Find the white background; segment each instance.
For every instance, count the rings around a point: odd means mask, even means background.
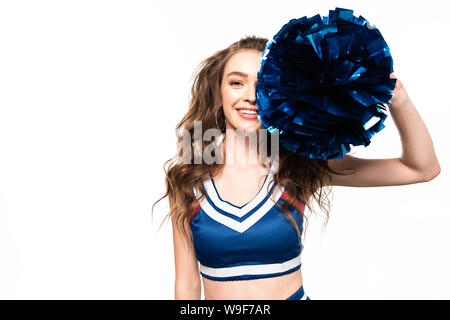
[[[428,183],[404,186],[373,188],[335,187],[330,220],[326,229],[321,231],[322,218],[311,219],[302,259],[305,290],[312,299],[450,299],[450,282],[448,184],[449,76],[448,7],[445,1],[178,1],[1,1],[0,7],[0,299],[174,299],[174,267],[171,226],[168,222],[158,229],[168,210],[167,197],[155,207],[155,217],[151,219],[151,206],[165,191],[163,163],[175,154],[175,127],[186,111],[193,71],[200,61],[246,35],[255,35],[270,38],[290,19],[317,14],[328,15],[328,10],[337,7],[353,9],[379,28],[391,49],[396,75],[401,79],[430,131],[442,169],[440,176]],[[355,148],[352,155],[370,158],[400,157],[401,147],[397,129],[389,116],[384,130],[374,137],[369,147]]]

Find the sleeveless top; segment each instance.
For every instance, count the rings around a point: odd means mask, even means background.
[[[287,274],[298,270],[301,266],[300,254],[303,247],[295,229],[275,203],[282,205],[288,195],[286,191],[272,180],[277,168],[271,163],[263,185],[256,196],[244,206],[237,206],[220,198],[212,177],[203,181],[203,189],[206,196],[201,198],[195,187],[194,192],[198,202],[190,217],[190,225],[192,231],[195,251],[201,275],[206,278],[220,281],[243,280],[272,277]],[[303,201],[296,199],[296,203],[301,210],[301,214],[292,204],[289,208],[300,231],[303,232],[303,215],[305,206]]]

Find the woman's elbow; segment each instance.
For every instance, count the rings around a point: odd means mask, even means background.
[[[425,175],[424,180],[426,182],[430,181],[437,177],[440,174],[441,170],[439,163],[436,163],[436,164],[432,170],[431,170]]]

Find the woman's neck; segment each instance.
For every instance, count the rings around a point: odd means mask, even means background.
[[[228,166],[244,167],[253,166],[259,166],[263,165],[263,161],[258,153],[258,145],[260,141],[258,134],[258,131],[249,132],[245,132],[241,130],[227,129],[225,137],[223,141],[223,154],[224,164]]]

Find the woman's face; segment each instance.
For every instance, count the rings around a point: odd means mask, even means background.
[[[221,89],[223,108],[226,120],[226,129],[241,129],[245,131],[253,131],[262,128],[262,125],[257,118],[256,92],[257,76],[260,67],[262,52],[248,49],[242,49],[233,55],[226,63],[222,80]]]

